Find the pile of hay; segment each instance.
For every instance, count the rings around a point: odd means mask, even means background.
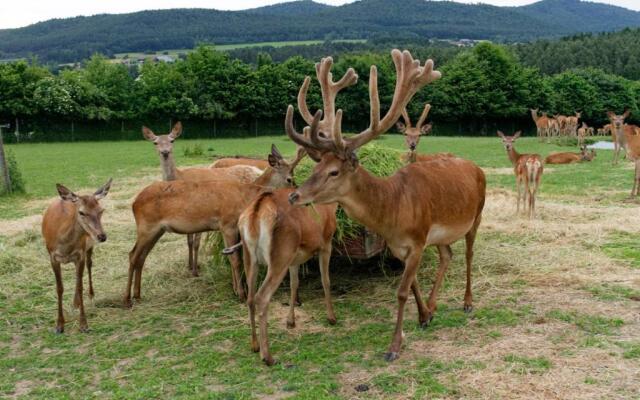
[[[396,171],[404,165],[400,159],[401,152],[396,150],[381,146],[375,143],[370,143],[358,151],[358,156],[360,164],[375,176],[384,177],[392,175]],[[343,209],[339,208],[337,214],[337,229],[334,240],[341,242],[349,238],[354,238],[360,235],[363,227],[355,221],[347,217]],[[222,256],[221,252],[224,247],[223,240],[219,232],[214,232],[207,235],[206,243],[207,250],[212,256],[211,262],[215,265],[228,265],[227,257]],[[295,172],[296,183],[301,184],[307,180],[316,164],[307,157],[300,163]]]

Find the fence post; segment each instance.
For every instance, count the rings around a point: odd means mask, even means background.
[[[8,168],[7,160],[5,156],[2,132],[3,127],[9,129],[10,125],[9,124],[0,125],[0,166],[3,170],[3,174],[4,186],[7,193],[11,193],[11,183]]]

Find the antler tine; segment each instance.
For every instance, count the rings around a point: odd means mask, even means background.
[[[400,115],[416,92],[425,85],[439,78],[441,73],[433,70],[433,61],[430,60],[425,63],[425,67],[420,67],[420,62],[414,59],[408,51],[401,52],[395,48],[391,53],[394,63],[396,71],[396,84],[391,106],[381,121],[379,115],[379,99],[377,91],[377,75],[372,67],[372,72],[376,79],[370,81],[371,113],[371,126],[364,131],[348,140],[349,147],[352,151],[365,144],[389,129],[391,125],[397,121]]]
[[[425,122],[430,110],[431,106],[429,103],[426,103],[424,109],[416,126],[419,130],[422,127]]]
[[[402,116],[405,122],[405,124],[407,128],[411,128],[412,126],[411,121],[408,114],[406,107],[405,107],[402,112]]]
[[[345,145],[342,135],[341,125],[342,123],[342,118],[343,112],[340,108],[337,112],[335,117],[333,133],[334,133],[333,140],[334,138],[335,147],[339,150],[343,150]]]
[[[298,108],[300,113],[302,117],[309,126],[313,120],[313,116],[309,110],[306,101],[306,97],[310,83],[311,79],[309,76],[306,76],[302,85],[300,88],[297,99]]]
[[[327,133],[331,136],[331,131],[334,126],[335,118],[335,99],[338,93],[345,88],[353,85],[357,83],[358,76],[353,68],[349,68],[339,81],[333,83],[333,77],[331,71],[333,60],[330,56],[321,60],[321,62],[316,64],[316,72],[317,78],[320,84],[323,102],[324,117],[321,123],[321,130]]]
[[[291,171],[295,170],[295,169],[300,162],[307,154],[307,152],[304,147],[298,146],[295,159],[290,163],[290,167]]]
[[[293,119],[294,109],[292,105],[288,105],[285,121],[285,129],[287,134],[292,141],[298,145],[303,147],[316,148],[316,146],[308,139],[303,135],[297,132],[294,126]],[[314,122],[318,118],[319,120],[319,113],[322,114],[319,109],[314,118]]]

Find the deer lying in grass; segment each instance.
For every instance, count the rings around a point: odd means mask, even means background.
[[[440,73],[433,70],[433,62],[429,59],[423,67],[406,51],[392,50],[397,77],[394,95],[386,115],[381,119],[377,83],[377,68],[371,66],[369,87],[371,108],[369,127],[355,136],[343,138],[341,130],[342,110],[335,111],[335,103],[323,97],[324,119],[317,129],[311,130],[311,141],[296,132],[293,125],[293,108],[289,106],[286,120],[287,134],[293,141],[307,149],[321,153],[321,157],[310,178],[288,198],[293,205],[339,203],[349,216],[383,237],[394,255],[404,262],[405,268],[398,292],[398,313],[393,340],[384,358],[390,362],[398,357],[403,337],[402,329],[405,303],[411,288],[417,301],[420,325],[427,326],[436,309],[436,297],[451,256],[451,244],[464,237],[467,244],[467,284],[464,303],[465,312],[472,309],[471,282],[471,266],[473,246],[485,199],[485,178],[481,169],[471,162],[453,157],[435,159],[430,161],[412,163],[402,168],[389,178],[374,177],[359,165],[355,151],[388,130],[398,118],[414,94],[422,87],[440,77]],[[440,255],[440,265],[427,306],[423,301],[416,275],[425,246],[437,245]],[[306,122],[311,116],[306,108],[299,107]],[[333,133],[326,138],[319,136],[320,131]],[[318,111],[315,118],[319,118],[322,111]]]
[[[431,106],[430,104],[426,104],[422,113],[415,127],[413,127],[406,108],[403,110],[402,115],[404,123],[398,121],[396,124],[397,129],[405,136],[405,144],[408,149],[408,153],[402,155],[402,161],[407,162],[411,162],[420,161],[423,156],[417,154],[417,148],[421,135],[427,135],[432,129],[432,124],[425,124],[427,116],[428,116]]]
[[[563,152],[553,153],[547,156],[544,161],[545,164],[568,164],[586,161],[592,161],[596,154],[594,149],[588,152],[586,146],[581,146],[581,150],[579,153],[571,152]]]
[[[235,156],[237,157],[229,157],[221,158],[213,162],[208,168],[226,168],[240,165],[245,166],[252,166],[264,170],[270,166],[267,160],[249,158],[247,157]]]
[[[625,129],[625,125],[624,121],[630,114],[630,110],[626,109],[622,115],[618,115],[610,111],[606,113],[611,122],[610,124],[611,126],[610,130],[613,142],[614,142],[614,153],[613,164],[617,164],[619,157],[620,150],[624,150],[625,155],[627,151]]]
[[[171,232],[183,234],[193,234],[216,230],[221,232],[226,247],[237,243],[239,235],[237,225],[238,217],[251,200],[267,189],[289,186],[293,184],[292,172],[304,155],[304,151],[299,151],[295,160],[289,165],[273,145],[269,157],[270,167],[251,184],[247,184],[228,180],[184,181],[179,180],[153,183],[142,190],[136,197],[132,206],[137,228],[137,237],[135,245],[129,254],[130,263],[127,287],[124,298],[124,306],[131,307],[131,289],[134,272],[135,280],[134,298],[140,300],[141,273],[146,257],[165,232]],[[234,291],[243,301],[245,296],[243,287],[240,280],[240,261],[237,254],[230,254]]]
[[[507,136],[502,132],[498,130],[497,135],[501,138],[507,152],[509,159],[514,167],[518,197],[517,198],[517,211],[519,214],[521,196],[525,207],[522,209],[528,208],[528,215],[531,220],[535,215],[535,199],[543,171],[543,163],[540,155],[536,154],[519,154],[515,149],[514,144],[521,134],[520,130],[512,136]],[[522,190],[524,186],[524,193]]]
[[[640,127],[633,125],[624,125],[624,132],[627,149],[628,158],[634,162],[635,166],[634,184],[631,193],[631,198],[637,197],[640,190]]]
[[[80,332],[89,331],[84,308],[83,295],[83,276],[85,265],[88,272],[90,298],[95,297],[92,282],[92,255],[94,243],[106,241],[107,236],[102,227],[101,220],[103,209],[98,202],[108,194],[112,180],[110,180],[92,195],[77,195],[61,184],[56,185],[60,198],[54,201],[45,211],[42,223],[42,232],[56,281],[58,308],[58,314],[56,328],[56,333],[63,333],[65,322],[62,307],[63,285],[61,273],[61,264],[73,262],[76,268],[76,284],[74,302],[74,306],[80,310],[79,321]]]
[[[306,208],[294,207],[287,200],[293,189],[279,189],[273,192],[266,192],[257,197],[245,210],[239,218],[238,226],[242,237],[244,263],[248,289],[248,303],[252,335],[252,349],[261,353],[262,360],[269,366],[275,363],[269,351],[267,328],[269,303],[272,296],[280,285],[288,270],[290,274],[291,296],[287,327],[295,327],[295,308],[299,281],[298,276],[299,266],[318,254],[328,322],[335,325],[336,320],[331,301],[329,273],[329,264],[332,248],[332,238],[336,228],[336,215],[337,203]],[[256,282],[258,274],[258,264],[267,264],[267,274],[259,290],[256,293]],[[259,316],[260,332],[260,342],[258,343],[255,320],[256,308]]]
[[[177,169],[173,155],[173,151],[174,141],[182,134],[182,124],[178,121],[169,134],[157,135],[150,129],[146,127],[142,127],[142,133],[145,138],[153,143],[159,156],[163,175],[163,181],[182,180],[197,181],[226,179],[246,183],[253,182],[262,172],[260,169],[246,165],[239,165],[229,168],[219,168],[215,169],[205,168],[191,168]],[[198,255],[201,238],[201,233],[187,235],[189,258],[188,264],[193,276],[198,276]]]

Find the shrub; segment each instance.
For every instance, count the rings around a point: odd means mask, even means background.
[[[200,157],[204,155],[204,149],[202,145],[203,144],[197,143],[192,146],[190,145],[186,146],[183,151],[183,155],[186,157]]]
[[[9,151],[6,152],[6,157],[10,180],[11,180],[11,187],[9,191],[13,193],[25,193],[25,188],[24,183],[21,172],[20,172],[17,161],[13,153]],[[5,193],[7,192],[6,188],[2,188]]]

